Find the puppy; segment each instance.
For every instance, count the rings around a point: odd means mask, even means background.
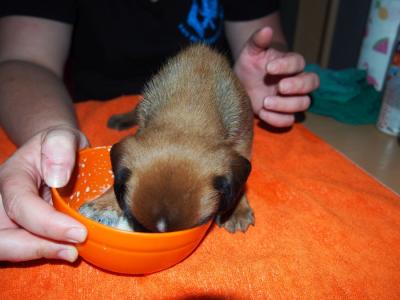
[[[253,115],[248,97],[233,73],[227,59],[205,45],[193,45],[182,51],[175,57],[169,60],[160,71],[146,86],[143,94],[144,98],[134,111],[112,117],[109,121],[109,127],[124,129],[137,124],[138,130],[134,136],[128,136],[113,146],[110,153],[115,180],[114,188],[96,200],[88,203],[81,208],[81,213],[91,218],[111,226],[139,231],[162,232],[186,229],[205,223],[214,218],[218,224],[231,232],[246,231],[249,225],[254,224],[253,212],[243,192],[243,188],[251,169],[250,158],[253,133]]]

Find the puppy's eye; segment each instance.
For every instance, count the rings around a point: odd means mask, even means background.
[[[132,173],[128,168],[124,167],[123,167],[119,169],[117,169],[114,173],[114,192],[119,205],[123,211],[126,211],[126,205],[125,200],[124,200],[127,188],[126,184]]]
[[[230,211],[236,207],[239,197],[242,192],[243,187],[248,177],[251,170],[251,165],[249,161],[244,157],[239,155],[235,155],[232,159],[231,166],[231,170],[228,174],[221,176],[216,176],[213,181],[213,185],[216,190],[220,192],[221,196],[219,207],[219,212],[223,212],[222,213]]]
[[[214,179],[213,184],[214,188],[221,194],[221,197],[218,210],[219,212],[223,212],[227,211],[232,207],[235,200],[233,193],[232,185],[225,176],[216,176]]]

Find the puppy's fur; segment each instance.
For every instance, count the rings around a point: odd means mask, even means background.
[[[87,216],[113,226],[127,221],[133,229],[155,232],[174,231],[193,227],[205,223],[216,216],[217,223],[233,233],[238,230],[246,231],[249,225],[254,223],[254,215],[243,192],[243,188],[251,169],[250,160],[252,137],[252,122],[253,116],[248,97],[234,75],[228,62],[223,56],[203,45],[197,45],[189,47],[170,60],[148,84],[144,92],[144,98],[135,110],[126,114],[114,116],[109,121],[109,126],[119,129],[139,125],[136,135],[127,137],[112,147],[111,156],[113,171],[115,176],[114,193],[110,191],[100,198],[85,205],[80,211]]]

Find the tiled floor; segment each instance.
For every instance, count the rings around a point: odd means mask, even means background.
[[[400,139],[380,132],[374,125],[360,125],[356,126],[343,124],[329,118],[310,113],[307,113],[303,124],[309,129],[317,135],[353,161],[369,173],[391,189],[400,194]]]

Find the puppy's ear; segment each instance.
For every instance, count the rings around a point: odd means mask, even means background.
[[[213,184],[215,189],[216,189],[221,193],[221,197],[218,212],[223,213],[229,212],[235,208],[238,202],[244,185],[250,173],[251,169],[251,163],[244,157],[240,155],[236,154],[231,162],[230,173],[225,175],[219,176],[215,176]]]
[[[112,168],[114,175],[114,192],[118,203],[121,209],[125,212],[127,208],[125,200],[124,201],[127,188],[126,184],[132,173],[131,170],[126,167],[122,164],[122,154],[123,156],[122,147],[122,143],[117,143],[112,146],[110,153]]]

